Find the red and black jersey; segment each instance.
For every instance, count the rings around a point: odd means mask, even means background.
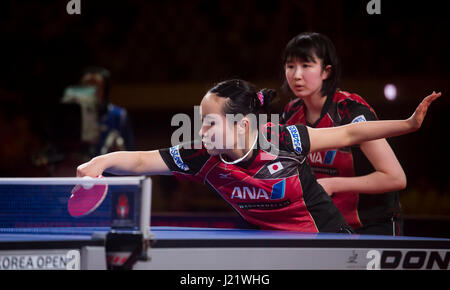
[[[287,104],[281,118],[281,123],[288,125],[297,124],[305,124],[311,127],[320,128],[333,127],[363,121],[378,120],[375,111],[358,95],[342,91],[337,91],[333,97],[328,97],[322,110],[320,118],[313,124],[310,124],[306,121],[304,101],[300,99],[296,99]],[[394,217],[398,216],[400,211],[398,199],[398,192],[394,192],[382,194],[359,194],[356,192],[345,192],[341,193],[337,193],[332,196],[333,201],[346,219],[349,225],[356,229],[368,224],[388,222]],[[367,175],[375,170],[357,145],[349,147],[319,152],[308,153],[308,161],[317,178],[332,177],[349,177]]]
[[[193,149],[193,142],[164,149],[159,151],[163,159],[169,168],[177,178],[208,184],[235,210],[249,223],[262,229],[310,232],[340,232],[346,227],[346,221],[323,189],[317,182],[311,169],[305,160],[309,150],[309,136],[306,127],[302,125],[284,126],[278,126],[278,133],[273,129],[275,125],[269,123],[264,126],[267,139],[259,135],[259,140],[272,142],[277,137],[279,142],[275,150],[259,149],[268,147],[261,146],[261,142],[254,148],[250,159],[232,165],[222,162],[219,156],[210,156],[205,149]]]

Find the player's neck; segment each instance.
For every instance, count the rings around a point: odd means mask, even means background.
[[[314,94],[303,99],[305,104],[306,110],[306,119],[308,123],[312,124],[316,122],[320,117],[322,110],[327,98],[326,96],[322,96],[321,92],[320,91],[315,93]]]
[[[251,134],[249,134],[247,138],[245,140],[245,148],[239,148],[230,150],[225,154],[223,154],[224,160],[237,163],[240,162],[244,162],[248,160],[252,157],[253,153],[253,150],[256,146],[257,139],[258,135],[258,131],[256,131]]]

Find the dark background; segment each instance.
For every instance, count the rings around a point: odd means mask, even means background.
[[[426,217],[446,221],[450,215],[449,146],[447,135],[449,131],[450,22],[446,6],[440,1],[381,1],[381,15],[367,15],[367,0],[290,1],[227,0],[143,1],[136,0],[103,1],[81,0],[81,15],[67,15],[66,8],[68,1],[1,1],[0,6],[0,156],[0,176],[74,176],[76,166],[83,160],[74,160],[70,165],[50,171],[32,160],[49,140],[75,134],[72,130],[59,129],[58,134],[48,128],[64,118],[64,114],[54,111],[54,105],[58,103],[65,87],[79,82],[81,70],[88,65],[104,66],[112,72],[112,101],[127,109],[133,123],[137,150],[147,150],[170,146],[170,135],[177,128],[169,126],[172,116],[177,113],[193,114],[192,106],[198,104],[206,90],[218,81],[233,77],[241,77],[261,86],[280,90],[283,75],[281,59],[284,47],[293,36],[305,31],[316,31],[328,35],[335,44],[342,66],[341,89],[360,94],[374,107],[380,119],[408,118],[423,97],[434,90],[443,92],[443,96],[431,108],[422,129],[418,132],[389,140],[408,177],[408,186],[401,194],[403,210],[409,218]],[[173,177],[154,177],[154,194],[153,205],[156,212],[230,212],[228,206],[209,189],[201,185],[177,182]],[[386,83],[396,84],[399,96],[395,101],[387,101],[382,93]],[[290,100],[282,94],[274,110],[279,110]]]

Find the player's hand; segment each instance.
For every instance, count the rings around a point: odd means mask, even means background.
[[[433,91],[434,92],[425,98],[423,100],[419,105],[411,117],[407,120],[413,130],[418,130],[421,126],[422,124],[428,109],[432,102],[441,96],[441,92],[437,93]]]
[[[83,177],[87,176],[92,177],[97,177],[103,174],[104,168],[100,158],[96,157],[90,161],[81,165],[77,167],[77,177]]]
[[[331,196],[334,194],[333,183],[333,178],[320,178],[322,179],[317,179],[317,181],[324,189],[329,196]]]

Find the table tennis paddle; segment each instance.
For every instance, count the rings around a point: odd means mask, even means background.
[[[68,203],[68,211],[71,216],[76,217],[80,217],[88,215],[97,209],[101,204],[105,198],[107,194],[108,190],[108,184],[83,185],[79,184],[72,189],[70,197]],[[101,174],[98,178],[102,178]],[[83,177],[86,178],[91,178],[89,177]]]

